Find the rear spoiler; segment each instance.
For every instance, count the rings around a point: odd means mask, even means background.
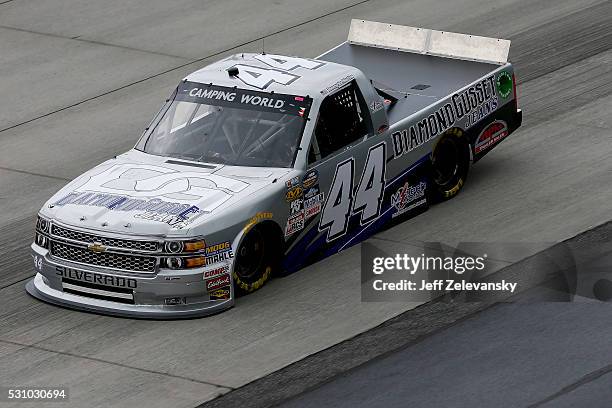
[[[406,52],[466,60],[476,61],[503,65],[507,62],[510,45],[510,40],[492,38],[397,25],[352,19],[347,42],[352,44],[396,50]]]

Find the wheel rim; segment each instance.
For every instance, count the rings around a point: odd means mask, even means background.
[[[459,147],[453,139],[449,138],[445,138],[440,141],[436,147],[432,158],[433,178],[437,185],[445,185],[452,181],[458,172],[459,169],[460,153]]]
[[[236,264],[234,270],[238,277],[244,280],[248,280],[256,275],[261,269],[264,263],[265,255],[265,246],[263,236],[259,230],[255,229],[249,232],[240,246],[237,253],[236,260]]]

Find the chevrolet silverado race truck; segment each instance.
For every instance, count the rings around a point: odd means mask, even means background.
[[[183,79],[144,132],[134,148],[84,173],[55,194],[39,211],[32,254],[36,275],[26,286],[28,292],[41,300],[83,310],[134,317],[173,318],[210,314],[232,307],[236,295],[257,290],[275,275],[286,274],[364,240],[382,228],[407,219],[427,209],[430,203],[457,195],[465,183],[469,168],[521,125],[522,113],[518,110],[513,66],[507,62],[510,41],[358,20],[352,20],[348,40],[315,59],[266,54],[237,54],[202,68]]]

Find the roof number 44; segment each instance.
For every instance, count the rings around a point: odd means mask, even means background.
[[[246,84],[261,89],[266,89],[270,84],[275,83],[283,85],[289,85],[301,77],[297,74],[288,72],[298,68],[303,68],[311,70],[316,69],[325,64],[322,62],[302,58],[281,56],[270,54],[256,55],[254,58],[271,67],[270,69],[243,64],[238,64],[234,66],[239,70],[238,78]]]

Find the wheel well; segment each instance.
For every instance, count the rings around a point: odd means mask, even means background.
[[[285,244],[283,236],[283,232],[279,225],[275,222],[270,220],[266,220],[259,223],[254,227],[261,231],[265,235],[266,239],[270,239],[275,247],[281,249],[280,254],[284,253],[284,248]]]
[[[431,182],[430,197],[432,202],[436,202],[446,200],[455,196],[461,189],[465,183],[472,160],[472,148],[465,132],[459,128],[451,128],[438,137],[432,150],[430,167]]]
[[[460,128],[456,127],[453,127],[448,129],[438,136],[435,141],[431,150],[431,154],[433,154],[436,148],[438,143],[442,140],[448,137],[453,137],[463,138],[464,141],[468,144],[469,144],[469,142],[466,138],[465,132]]]
[[[282,263],[285,250],[285,243],[283,231],[277,223],[271,220],[265,220],[252,227],[261,232],[264,236],[265,242],[271,244],[268,246],[274,250],[267,255],[271,255],[276,258],[273,262],[276,266],[273,273],[276,276],[283,276]]]
[[[445,131],[438,137],[437,137],[435,142],[431,150],[430,157],[432,157],[439,142],[444,139],[450,137],[457,137],[461,139],[465,144],[468,150],[469,154],[469,159],[470,163],[473,163],[473,146],[468,137],[467,132],[458,127],[451,127]]]

